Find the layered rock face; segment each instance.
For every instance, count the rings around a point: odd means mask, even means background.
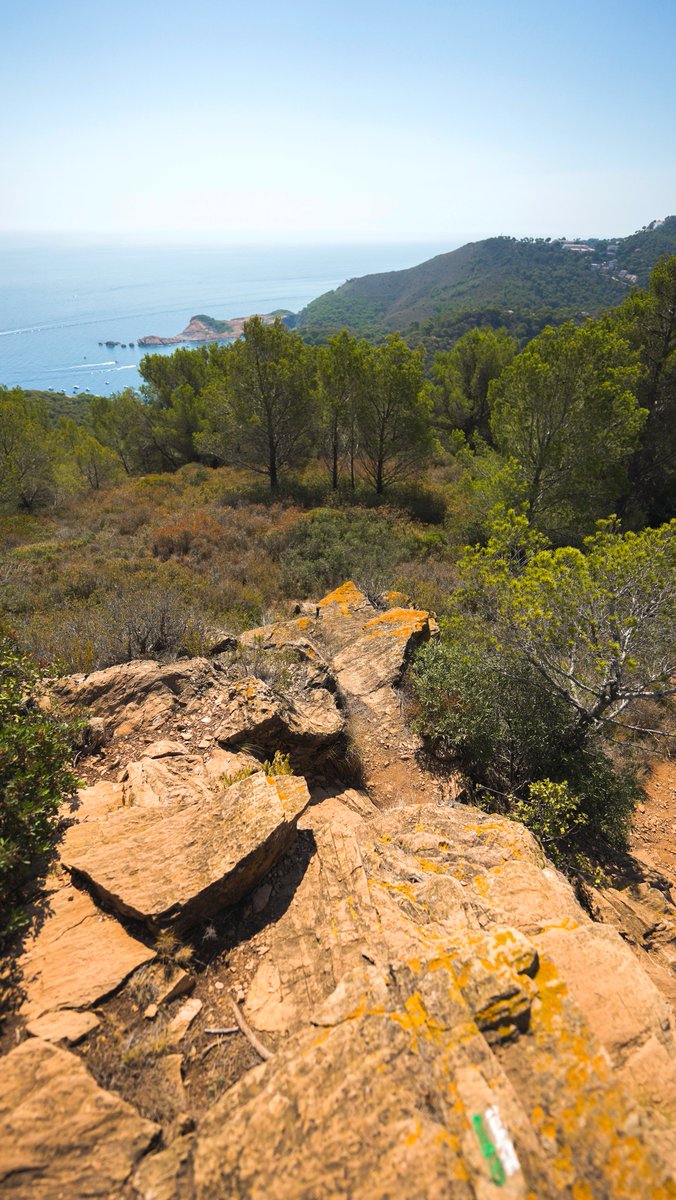
[[[676,1025],[663,980],[670,974],[610,925],[593,921],[524,827],[454,802],[452,786],[440,792],[403,720],[398,685],[414,645],[437,633],[432,617],[404,606],[379,612],[349,583],[295,620],[243,634],[241,654],[288,655],[299,665],[290,690],[248,673],[237,680],[221,658],[173,664],[139,663],[60,683],[60,696],[85,705],[107,728],[108,754],[122,759],[116,777],[83,790],[16,973],[20,1007],[15,1038],[0,1072],[0,1187],[11,1197],[95,1196],[147,1200],[290,1200],[491,1197],[609,1200],[676,1195]],[[190,969],[155,959],[166,937],[205,931]],[[260,755],[277,750],[308,762],[307,778],[261,769]],[[358,747],[361,786],[329,778],[329,766]],[[150,1080],[155,1078],[173,1116],[148,1120]],[[199,961],[212,920],[223,923],[224,943],[208,962]],[[128,1073],[103,1059],[101,1047],[112,1045]]]

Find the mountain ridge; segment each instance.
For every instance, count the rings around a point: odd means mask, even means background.
[[[424,323],[436,324],[472,311],[480,316],[482,309],[498,309],[487,321],[494,324],[502,312],[503,323],[514,325],[512,318],[541,313],[546,319],[564,320],[577,315],[594,314],[621,302],[633,286],[646,286],[653,266],[665,254],[676,253],[676,216],[670,216],[626,238],[577,240],[495,237],[469,243],[410,268],[354,278],[310,302],[292,322],[304,336],[327,335],[343,328],[364,336],[381,335],[396,331],[415,333]]]

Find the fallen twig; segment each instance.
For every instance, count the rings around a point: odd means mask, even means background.
[[[214,1041],[210,1042],[200,1054],[197,1059],[198,1062],[200,1062],[215,1048],[224,1044],[220,1039],[215,1039]]]
[[[272,1058],[272,1053],[259,1039],[249,1026],[242,1014],[233,996],[229,994],[228,996],[233,1012],[236,1021],[241,1031],[262,1059],[269,1060]]]
[[[226,1027],[222,1028],[214,1027],[209,1027],[205,1028],[204,1033],[212,1035],[229,1035],[239,1033],[239,1025],[234,1027]]]

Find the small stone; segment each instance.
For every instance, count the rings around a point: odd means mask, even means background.
[[[90,1012],[81,1012],[65,1009],[49,1013],[27,1024],[27,1032],[31,1035],[53,1043],[63,1041],[69,1044],[74,1044],[78,1042],[100,1024],[97,1016]]]
[[[225,985],[222,982],[218,981],[213,985],[216,990],[223,990]]]
[[[184,1037],[192,1023],[198,1015],[203,1006],[202,1001],[196,998],[190,998],[180,1009],[168,1026],[168,1034],[170,1039],[173,1043],[177,1043]]]
[[[186,971],[181,968],[174,969],[169,977],[164,979],[159,986],[157,997],[157,1005],[167,1003],[192,990],[196,981]]]
[[[155,1018],[159,1010],[157,1003],[150,1003],[146,1008],[143,1015],[145,1019],[151,1020]]]
[[[272,888],[269,883],[265,883],[254,892],[252,899],[253,909],[254,913],[258,914],[264,910],[269,902],[272,892]]]

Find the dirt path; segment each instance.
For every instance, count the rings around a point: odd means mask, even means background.
[[[676,886],[676,759],[664,759],[656,762],[644,787],[646,799],[639,805],[635,815],[630,844],[631,853],[638,859],[667,878]]]

